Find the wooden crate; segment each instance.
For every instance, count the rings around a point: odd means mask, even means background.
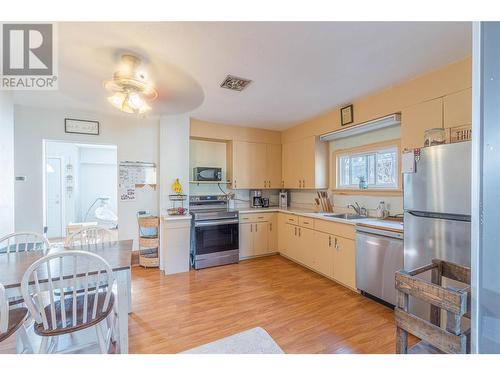
[[[470,268],[441,260],[435,259],[432,263],[409,272],[403,271],[396,272],[395,278],[397,293],[397,305],[395,309],[395,319],[397,330],[396,350],[397,354],[420,353],[425,353],[429,354],[438,353],[461,354],[470,353],[470,329],[462,332],[462,319],[470,316]],[[409,296],[423,301],[431,305],[429,321],[409,313]],[[442,286],[443,277],[469,285],[461,290]],[[411,348],[408,347],[408,333],[420,338],[421,342]],[[417,276],[428,271],[432,273],[430,282]],[[441,311],[446,311],[446,328],[441,327]]]

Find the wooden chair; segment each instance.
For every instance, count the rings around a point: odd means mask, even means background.
[[[77,246],[81,246],[81,247],[100,244],[113,241],[113,236],[112,232],[105,228],[98,226],[90,226],[84,228],[81,230],[72,234],[66,238],[65,245],[66,248],[71,248]]]
[[[0,254],[5,253],[19,252],[28,251],[46,251],[50,248],[50,244],[48,240],[42,235],[37,233],[31,232],[16,232],[0,238]]]
[[[470,328],[463,330],[464,325],[463,318],[470,318],[470,286],[459,289],[442,286],[443,278],[458,281],[464,284],[470,285],[470,268],[440,260],[434,259],[432,263],[409,272],[403,271],[396,272],[395,278],[397,293],[397,305],[395,309],[395,318],[397,330],[396,335],[396,353],[401,354],[463,354],[470,353]],[[421,318],[409,312],[409,296],[423,301],[431,305],[429,321]],[[408,349],[408,333],[422,340],[414,346]],[[431,282],[427,281],[416,276],[428,271],[432,271]],[[441,314],[442,310],[446,312],[446,328],[441,327],[442,323]]]
[[[48,240],[43,235],[33,232],[17,232],[5,236],[0,239],[0,255],[27,251],[42,251],[46,252],[51,246]],[[13,296],[8,299],[10,307],[24,302],[21,296]]]
[[[36,261],[26,270],[21,283],[21,288],[24,300],[34,320],[34,332],[42,338],[39,353],[52,353],[57,351],[58,342],[57,338],[61,335],[74,333],[94,326],[97,340],[101,353],[107,353],[111,343],[114,340],[117,328],[117,320],[115,310],[115,297],[112,291],[114,279],[111,267],[103,258],[93,253],[79,250],[67,250],[48,255]],[[90,344],[72,347],[61,352],[71,352],[80,350]]]
[[[4,285],[0,284],[0,342],[5,340],[15,333],[16,333],[22,346],[18,346],[18,353],[22,352],[33,353],[32,348],[25,329],[24,324],[28,316],[28,309],[24,307],[10,309],[9,304],[6,298]]]

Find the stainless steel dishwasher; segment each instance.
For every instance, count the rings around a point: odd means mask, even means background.
[[[375,297],[392,305],[396,305],[396,292],[394,284],[395,272],[403,268],[404,255],[403,240],[403,233],[358,225],[356,228],[356,280],[357,288],[364,293]]]

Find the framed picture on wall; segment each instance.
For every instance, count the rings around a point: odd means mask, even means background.
[[[347,125],[353,123],[353,106],[352,104],[341,108],[340,110],[341,118],[341,124],[342,126]]]
[[[65,132],[68,133],[78,134],[95,135],[99,135],[99,121],[83,120],[79,119],[65,118]]]

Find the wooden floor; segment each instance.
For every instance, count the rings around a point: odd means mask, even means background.
[[[133,268],[133,312],[129,319],[130,353],[175,353],[258,326],[263,327],[286,353],[395,353],[395,330],[392,310],[277,255],[258,259],[244,261],[238,264],[213,268],[175,275],[165,276],[157,270],[147,270],[137,267]]]

